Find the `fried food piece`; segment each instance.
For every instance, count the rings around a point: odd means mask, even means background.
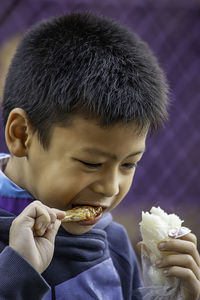
[[[92,220],[96,217],[101,214],[102,210],[102,207],[98,206],[99,207],[85,206],[77,206],[70,210],[68,210],[66,211],[66,215],[64,219],[62,219],[62,222],[76,222],[80,221],[87,220],[87,221]]]

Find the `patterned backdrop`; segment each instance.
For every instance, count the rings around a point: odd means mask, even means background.
[[[200,189],[200,116],[200,5],[200,1],[134,0],[39,0],[9,0],[1,2],[0,17],[0,45],[18,33],[22,33],[25,29],[38,20],[65,12],[85,10],[100,13],[113,18],[129,26],[143,38],[151,47],[157,56],[168,77],[171,90],[170,120],[168,124],[155,135],[149,138],[147,144],[147,150],[141,163],[138,168],[133,185],[127,197],[114,212],[114,218],[125,225],[134,244],[139,238],[137,225],[140,219],[141,211],[148,209],[153,205],[159,205],[169,211],[178,213],[185,220],[185,224],[190,227],[199,235]],[[0,150],[6,151],[3,139],[3,128],[0,132]]]

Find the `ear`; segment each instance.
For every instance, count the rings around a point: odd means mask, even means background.
[[[32,135],[33,135],[33,128],[26,113],[23,109],[19,108],[14,108],[10,113],[7,122],[5,132],[5,136],[7,145],[9,150],[12,155],[19,157],[27,156],[29,147],[30,147]]]

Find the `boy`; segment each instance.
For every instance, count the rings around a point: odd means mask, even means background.
[[[141,285],[137,260],[122,226],[112,222],[110,211],[120,203],[130,188],[136,167],[145,150],[145,142],[148,131],[157,129],[162,122],[167,119],[167,84],[163,73],[147,45],[123,26],[105,18],[88,14],[71,14],[40,23],[31,29],[20,43],[10,68],[6,82],[3,100],[3,113],[6,140],[11,156],[2,155],[1,166],[1,239],[0,270],[1,268],[0,293],[1,299],[142,299],[138,289]],[[167,256],[159,266],[168,271],[168,276],[178,276],[183,283],[185,299],[197,299],[200,293],[199,255],[195,245],[195,237],[189,233],[184,239],[168,242],[162,250],[175,251],[180,254]],[[66,210],[82,205],[101,206],[103,211],[99,216],[90,221],[64,223],[60,226]]]

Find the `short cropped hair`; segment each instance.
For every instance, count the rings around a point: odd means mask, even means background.
[[[5,127],[10,111],[17,107],[22,108],[27,114],[44,148],[48,148],[49,139],[52,126],[56,124],[64,126],[73,114],[83,112],[88,116],[99,119],[100,126],[110,126],[118,122],[127,123],[135,120],[141,129],[148,124],[152,130],[159,128],[162,123],[167,120],[168,84],[164,73],[148,45],[129,29],[113,20],[88,13],[74,13],[43,21],[35,25],[25,34],[16,51],[7,76],[3,98],[3,119]]]

